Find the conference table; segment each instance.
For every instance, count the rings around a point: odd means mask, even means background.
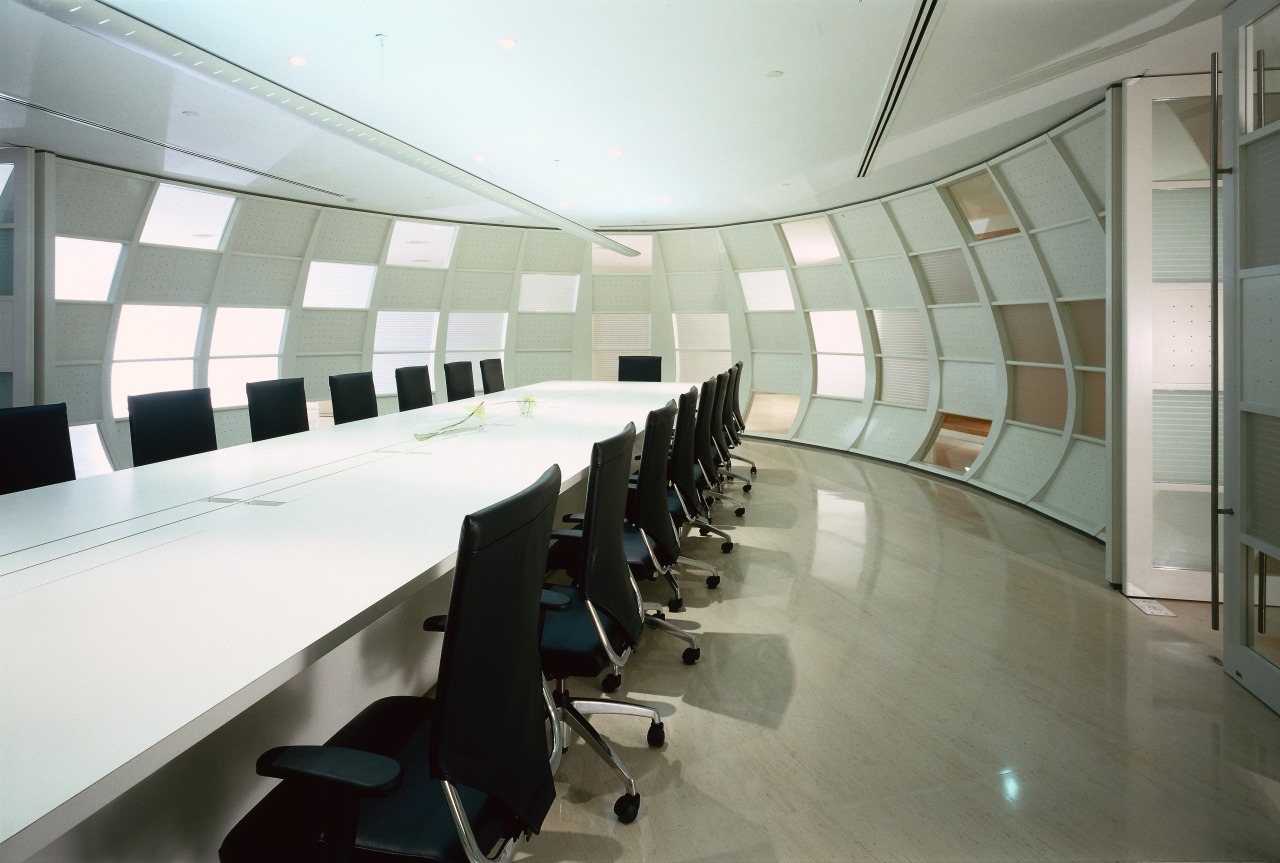
[[[674,383],[552,382],[278,438],[0,497],[0,861],[24,860],[454,567],[461,517],[530,485],[552,462],[561,465],[565,491],[585,479],[591,445],[632,421],[642,432],[646,414],[689,387]],[[482,401],[484,420],[468,413]]]

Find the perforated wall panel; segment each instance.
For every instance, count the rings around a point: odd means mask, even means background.
[[[420,309],[431,310],[440,309],[447,271],[417,268],[381,267],[374,293],[380,307],[394,309]]]
[[[854,281],[848,266],[843,264],[800,268],[792,271],[805,309],[852,309],[859,305]]]
[[[731,346],[727,313],[678,313],[673,315],[676,345],[679,350],[728,350]]]
[[[523,231],[516,229],[465,225],[460,226],[453,254],[452,265],[455,269],[514,270],[519,255]]]
[[[1044,301],[1048,291],[1040,266],[1026,237],[1020,234],[1016,236],[978,243],[972,247],[978,262],[981,273],[995,300],[1001,302]]]
[[[848,449],[856,439],[865,424],[867,409],[864,403],[818,398],[812,398],[795,438],[803,442],[841,450]]]
[[[1243,280],[1243,327],[1241,340],[1243,366],[1242,377],[1244,401],[1280,408],[1280,352],[1274,349],[1276,334],[1280,332],[1280,276],[1258,277]],[[1265,345],[1272,345],[1270,349],[1259,349]]]
[[[1063,445],[1061,435],[1017,426],[1005,426],[998,440],[978,473],[981,482],[1006,492],[1015,499],[1028,499],[1037,493],[1048,480],[1057,464]]]
[[[140,245],[131,249],[132,261],[122,293],[126,302],[151,302],[205,304],[210,299],[221,256],[215,252]]]
[[[806,355],[798,355],[755,353],[752,357],[752,390],[779,393],[799,394],[803,391],[809,372],[810,358]],[[717,373],[728,369],[729,363],[724,363]]]
[[[390,218],[330,209],[324,212],[319,225],[313,255],[316,259],[354,263],[379,263],[382,258],[388,233],[392,225]]]
[[[57,232],[63,235],[108,240],[129,241],[140,223],[153,185],[151,180],[83,167],[60,159],[56,166]]]
[[[572,352],[517,352],[514,371],[515,385],[522,386],[549,380],[573,380],[572,367]]]
[[[773,267],[782,267],[786,265],[786,256],[776,230],[771,223],[756,223],[721,229],[721,235],[732,265],[735,270],[763,269]]]
[[[1109,477],[1110,470],[1105,445],[1074,439],[1070,444],[1061,468],[1038,498],[1046,509],[1063,516],[1064,520],[1082,523],[1094,532],[1103,528],[1107,522]]]
[[[220,289],[219,298],[222,303],[232,305],[257,305],[290,306],[296,291],[301,273],[301,261],[284,258],[274,258],[231,254],[226,256]]]
[[[516,347],[521,350],[556,349],[570,350],[573,346],[574,322],[574,314],[524,313],[519,315],[516,337]]]
[[[650,310],[652,277],[648,275],[597,275],[592,277],[592,309],[598,312],[641,312]]]
[[[1107,129],[1105,112],[1099,111],[1094,118],[1067,130],[1056,137],[1065,159],[1083,183],[1093,206],[1101,211],[1107,198],[1106,181],[1106,170],[1109,157],[1106,133]]]
[[[671,307],[674,312],[696,312],[723,311],[726,307],[723,281],[719,272],[714,273],[668,274],[667,281],[671,297]]]
[[[957,249],[930,253],[919,255],[916,259],[933,304],[969,303],[976,303],[978,299],[977,291],[966,261],[961,252]]]
[[[493,272],[478,272],[456,271],[454,277],[451,305],[453,310],[477,311],[505,311],[509,309],[514,283],[511,273]]]
[[[298,353],[361,353],[364,343],[368,313],[364,311],[326,310],[304,310],[300,313]]]
[[[941,387],[939,409],[944,412],[992,420],[997,414],[996,366],[992,364],[948,361],[941,364]]]
[[[303,377],[306,396],[309,401],[330,400],[329,376],[363,371],[360,356],[298,356],[295,363],[296,376]]]
[[[67,402],[68,422],[72,424],[99,421],[102,417],[102,368],[100,364],[57,366],[54,371],[54,382],[58,400]]]
[[[928,405],[930,386],[930,373],[928,361],[922,360],[886,357],[880,360],[880,400],[899,405],[922,407]]]
[[[716,233],[711,230],[667,232],[657,234],[658,243],[667,273],[720,272],[720,252]]]
[[[215,431],[219,449],[251,442],[251,435],[247,409],[227,409],[215,411]]]
[[[782,312],[773,313],[764,312],[760,313],[750,313],[746,316],[751,347],[753,351],[791,351],[804,348],[808,340],[802,319],[797,314]]]
[[[956,307],[952,308],[934,308],[929,311],[940,346],[941,354],[944,358],[953,358],[994,360],[999,355],[989,311],[978,307]]]
[[[888,200],[886,204],[898,228],[909,251],[918,253],[959,246],[962,241],[960,231],[937,191],[931,187]]]
[[[876,403],[871,409],[862,437],[858,442],[858,450],[879,457],[902,462],[912,459],[921,445],[924,437],[928,433],[932,417],[924,411]]]
[[[1001,161],[993,166],[1005,189],[1021,212],[1029,227],[1045,228],[1092,215],[1076,182],[1055,149],[1048,142],[1042,142]]]
[[[732,364],[730,351],[677,350],[677,381],[699,383],[724,371]],[[753,389],[761,389],[753,380]]]
[[[912,267],[905,257],[858,262],[854,264],[855,275],[868,308],[884,308],[914,306],[921,302],[921,291]]]
[[[56,356],[59,361],[72,360],[102,361],[106,355],[108,333],[113,307],[107,304],[58,303],[56,307]]]
[[[226,246],[229,251],[303,258],[314,229],[319,209],[250,197],[239,197],[231,234]]]
[[[1206,384],[1210,382],[1211,358],[1211,331],[1209,325],[1209,293],[1207,287],[1160,287],[1151,292],[1152,379],[1157,384]]]
[[[922,321],[918,309],[881,309],[873,312],[873,322],[877,333],[880,352],[884,354],[915,356],[923,356],[927,353]]]
[[[526,231],[524,256],[522,264],[523,271],[527,273],[580,273],[584,266],[585,255],[588,249],[588,243],[574,236],[561,231],[539,230],[531,229]]]
[[[1039,233],[1033,238],[1041,252],[1052,283],[1056,289],[1057,295],[1066,298],[1102,297],[1106,294],[1105,239],[1101,229],[1094,222],[1078,224]]]
[[[1244,480],[1245,486],[1245,523],[1247,532],[1274,544],[1280,544],[1280,418],[1247,412],[1243,416],[1246,440]]]
[[[879,202],[857,207],[837,213],[832,217],[835,227],[851,259],[872,258],[903,254],[902,244],[892,223]]]

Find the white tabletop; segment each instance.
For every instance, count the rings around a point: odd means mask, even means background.
[[[646,413],[687,389],[677,384],[610,384],[573,382],[545,384],[296,435],[0,497],[0,823],[0,860],[26,858],[453,566],[461,517],[529,485],[552,463],[561,464],[565,488],[584,478],[591,444],[632,422],[642,431]],[[413,433],[440,428],[485,400],[484,430],[454,433],[419,442]],[[537,401],[531,418],[520,417],[517,402],[527,393]]]

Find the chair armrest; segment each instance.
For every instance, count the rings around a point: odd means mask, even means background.
[[[562,523],[581,524],[585,522],[585,513],[569,513],[562,516]]]
[[[567,529],[565,530],[556,530],[552,531],[550,536],[552,540],[582,541],[583,533],[582,529]]]
[[[284,746],[268,750],[256,761],[259,775],[284,779],[303,779],[331,784],[362,797],[383,797],[395,791],[401,783],[402,773],[400,764],[390,757],[344,747],[328,746]]]
[[[544,611],[564,611],[571,607],[571,598],[563,592],[548,587],[544,587],[541,592],[541,606]]]
[[[427,618],[423,621],[423,630],[431,632],[442,632],[446,631],[448,615],[434,615]]]

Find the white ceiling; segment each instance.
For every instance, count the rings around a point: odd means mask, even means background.
[[[855,176],[919,0],[453,0],[113,0],[112,9],[90,0],[75,14],[76,0],[0,0],[0,93],[106,127],[96,128],[0,99],[0,141],[149,173],[253,192],[405,215],[531,225],[540,220],[375,151],[346,134],[318,128],[291,110],[174,61],[131,50],[57,19],[98,10],[108,17],[122,12],[578,223],[597,228],[715,225],[808,213],[871,198],[949,174],[1031,137],[1101,98],[1107,85],[1128,76],[1205,70],[1218,38],[1216,17],[1229,0],[941,0],[913,74],[866,178]]]

